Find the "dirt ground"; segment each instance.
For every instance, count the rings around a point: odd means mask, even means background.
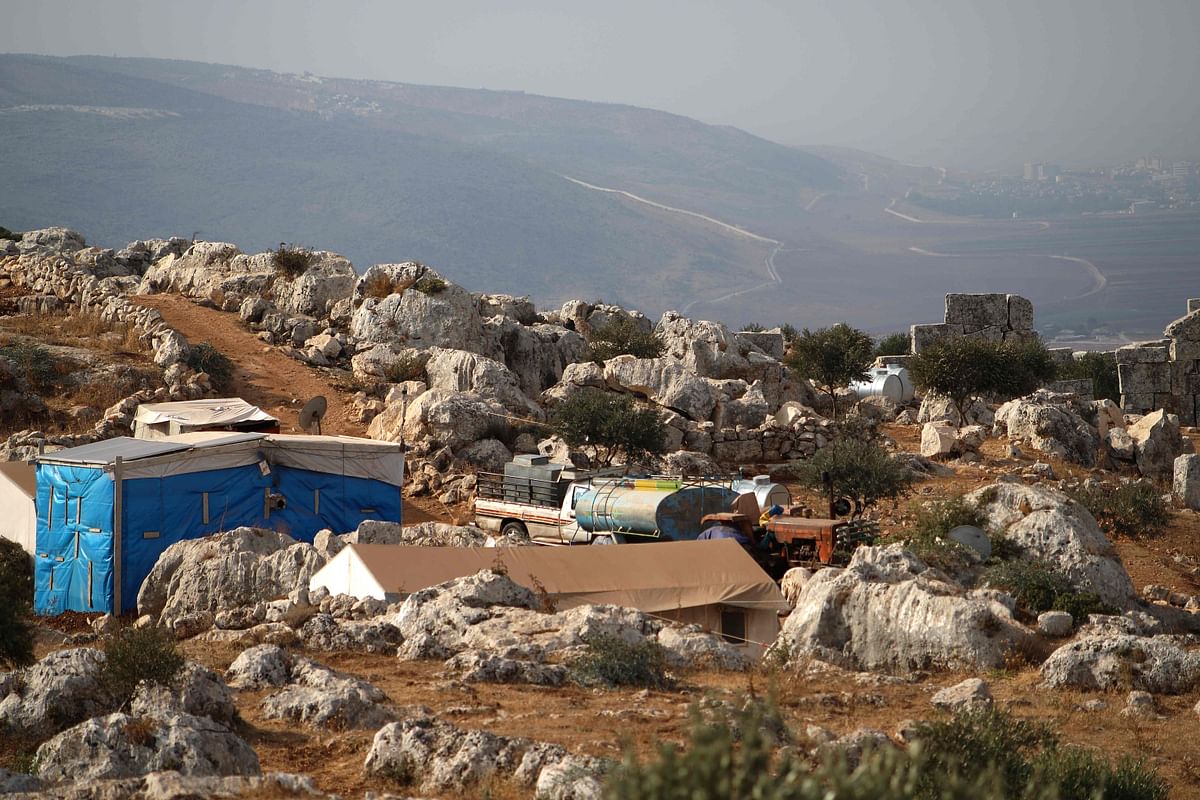
[[[299,412],[307,400],[318,395],[326,396],[329,410],[322,422],[322,433],[363,436],[367,427],[355,419],[344,396],[330,385],[326,377],[317,369],[290,358],[258,339],[254,333],[241,326],[237,315],[198,305],[181,296],[170,294],[131,297],[133,301],[159,310],[165,320],[193,343],[207,342],[228,357],[236,366],[232,394],[253,403],[279,419],[283,433],[303,433],[298,424]]]

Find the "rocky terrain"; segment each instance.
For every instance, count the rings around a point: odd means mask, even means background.
[[[496,470],[515,453],[538,451],[586,462],[540,426],[555,405],[576,392],[622,393],[659,414],[671,432],[664,470],[770,469],[781,477],[845,433],[824,416],[827,400],[785,366],[782,332],[740,332],[668,311],[655,323],[635,311],[577,300],[547,312],[516,296],[471,294],[420,263],[374,265],[361,274],[333,252],[306,252],[294,267],[220,243],[154,239],[114,252],[88,248],[78,233],[52,228],[0,243],[0,287],[9,305],[0,327],[66,312],[128,329],[131,345],[156,366],[139,392],[97,411],[91,429],[54,434],[34,429],[8,431],[7,459],[126,432],[138,400],[204,396],[215,391],[210,376],[188,364],[193,349],[213,339],[235,363],[234,387],[294,426],[297,397],[265,394],[257,369],[283,363],[298,370],[296,394],[318,388],[337,402],[339,431],[407,442],[411,446],[409,500],[432,519],[407,526],[365,522],[355,532],[322,531],[310,545],[278,533],[241,528],[167,549],[139,591],[137,618],[41,619],[35,665],[0,674],[0,791],[29,797],[360,796],[595,797],[625,747],[647,755],[658,742],[684,740],[692,711],[721,715],[772,688],[795,747],[817,758],[834,750],[856,759],[866,747],[904,747],[914,721],[987,705],[1051,723],[1066,740],[1112,756],[1139,753],[1172,784],[1172,797],[1199,797],[1200,767],[1189,744],[1200,708],[1200,468],[1193,452],[1198,433],[1164,411],[1128,416],[1112,403],[1046,390],[996,406],[977,400],[961,415],[946,398],[930,397],[905,409],[888,402],[862,402],[853,411],[877,440],[918,471],[911,498],[878,508],[884,538],[840,568],[791,571],[782,585],[793,608],[760,664],[720,637],[634,610],[599,604],[560,610],[493,569],[413,593],[395,604],[308,591],[308,578],[348,543],[482,545],[484,533],[462,524],[478,470]],[[120,625],[169,631],[188,661],[169,687],[142,684],[128,701],[113,697],[102,680],[106,644]],[[667,681],[649,688],[607,688],[581,679],[581,666],[600,640],[658,651]],[[1161,531],[1117,529],[1082,501],[1088,491],[1110,494],[1140,479],[1171,499]],[[941,537],[919,538],[923,512],[958,497],[989,533],[989,554]],[[617,320],[661,338],[663,355],[590,360],[589,338]],[[1013,575],[1032,564],[1053,573],[1061,608],[1036,609]],[[0,399],[37,417],[37,392],[14,370]],[[798,499],[815,504],[820,498],[793,484]]]

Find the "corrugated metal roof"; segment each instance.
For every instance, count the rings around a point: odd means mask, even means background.
[[[38,463],[59,463],[93,465],[110,465],[119,456],[124,460],[135,460],[190,449],[193,445],[185,443],[160,440],[143,440],[130,437],[118,437],[111,439],[49,453],[38,457]]]

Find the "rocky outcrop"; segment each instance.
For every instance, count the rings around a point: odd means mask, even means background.
[[[908,672],[929,669],[979,669],[1001,665],[1011,650],[1029,647],[1035,634],[1016,621],[1008,607],[986,596],[972,595],[937,571],[931,569],[899,545],[885,547],[860,547],[846,569],[823,568],[807,581],[773,648],[794,658],[809,656],[851,669]]]
[[[1070,462],[1088,466],[1094,466],[1100,445],[1099,432],[1084,417],[1083,405],[1072,395],[1057,394],[1046,390],[1039,390],[1028,396],[1007,402],[998,409],[995,416],[995,435],[1005,435],[1032,448]]]
[[[680,666],[704,662],[720,668],[742,668],[748,663],[745,654],[713,635],[692,627],[674,627],[660,619],[632,609],[603,605],[585,605],[554,613],[544,613],[535,594],[504,576],[485,569],[476,575],[454,580],[410,594],[390,620],[405,638],[400,648],[400,657],[445,659],[466,651],[479,651],[539,662],[547,655],[582,646],[596,635],[613,636],[634,644],[649,639],[662,646],[669,663]]]
[[[1179,418],[1160,409],[1144,416],[1125,430],[1133,445],[1135,462],[1138,470],[1143,476],[1153,480],[1168,480],[1172,479],[1175,457],[1191,450],[1190,442],[1181,435]]]
[[[285,596],[298,587],[307,588],[311,575],[326,562],[311,545],[299,543],[285,534],[252,528],[239,528],[206,538],[178,542],[164,551],[144,581],[138,595],[138,613],[157,618],[160,624],[171,626],[186,619],[208,614],[209,626],[214,615],[223,610],[254,604]]]
[[[1067,687],[1106,691],[1122,689],[1136,689],[1158,694],[1181,694],[1191,691],[1200,681],[1200,653],[1190,652],[1172,637],[1164,636],[1153,637],[1123,634],[1085,636],[1064,645],[1052,653],[1040,668],[1044,686],[1055,688]]]
[[[1101,530],[1090,512],[1080,504],[1053,490],[1011,483],[997,483],[970,494],[967,499],[978,504],[987,516],[989,525],[1022,550],[1026,557],[1049,561],[1079,588],[1097,593],[1103,602],[1118,608],[1126,608],[1134,594],[1133,586],[1111,543]]]
[[[560,746],[501,736],[482,730],[463,730],[449,723],[427,716],[386,725],[376,734],[364,765],[364,771],[369,775],[386,777],[416,786],[421,792],[433,794],[461,793],[495,776],[508,778],[537,791],[539,797],[599,797],[599,785],[595,778],[604,768],[599,759],[570,755]]]
[[[115,704],[99,679],[106,660],[103,651],[90,648],[74,648],[52,652],[33,665],[12,673],[0,700],[0,731],[9,735],[19,734],[32,738],[44,738],[93,716],[111,711]]]
[[[414,261],[398,264],[383,264],[370,267],[355,284],[352,297],[356,309],[350,322],[350,333],[361,342],[395,344],[421,349],[435,346],[483,354],[486,348],[481,319],[474,298],[463,288],[446,280],[435,271]]]
[[[425,368],[429,389],[449,394],[466,392],[486,397],[498,403],[513,413],[537,419],[542,416],[541,409],[523,393],[515,375],[503,364],[490,358],[469,352],[432,347]]]
[[[476,394],[430,390],[408,404],[401,420],[402,405],[397,403],[390,405],[372,421],[367,433],[370,438],[391,441],[403,440],[429,453],[443,446],[458,450],[481,439],[488,438],[492,430],[503,429],[505,416],[509,413],[504,407]]]
[[[185,775],[256,775],[260,773],[258,758],[249,745],[226,727],[207,718],[183,714],[138,717],[117,713],[90,719],[57,735],[37,749],[37,774],[43,781],[56,782],[131,777],[170,769]]]

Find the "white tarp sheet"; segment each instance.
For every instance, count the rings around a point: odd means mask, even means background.
[[[181,433],[194,429],[235,425],[244,423],[275,422],[275,418],[240,398],[218,398],[162,403],[142,404],[138,407],[135,417],[135,429],[139,432],[152,426],[171,422]]]

